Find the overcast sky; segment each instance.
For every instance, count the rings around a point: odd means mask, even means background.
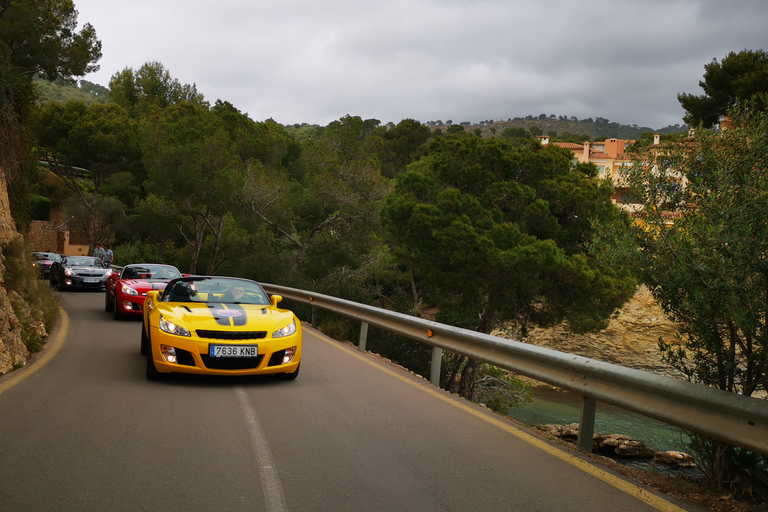
[[[215,0],[131,0],[74,0],[80,23],[92,23],[104,47],[99,71],[83,78],[107,87],[111,76],[126,68],[137,69],[149,61],[159,61],[180,83],[195,84],[208,101],[226,100],[258,122],[270,118],[282,124],[307,123],[325,125],[346,115],[397,123],[403,119],[477,122],[540,114],[600,118],[657,129],[682,122],[683,112],[675,96],[681,92],[700,94],[704,65],[733,51],[768,49],[768,0],[578,0]]]

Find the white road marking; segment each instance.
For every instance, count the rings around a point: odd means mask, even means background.
[[[236,388],[235,391],[239,401],[246,420],[259,470],[266,504],[268,512],[284,512],[288,510],[283,492],[267,441],[245,391],[241,388]]]

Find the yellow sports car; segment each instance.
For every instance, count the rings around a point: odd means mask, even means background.
[[[147,379],[154,380],[173,372],[182,373],[224,375],[244,375],[273,374],[286,379],[294,379],[298,376],[302,349],[302,334],[300,322],[292,311],[276,308],[282,297],[275,295],[270,297],[258,283],[250,280],[229,277],[191,276],[171,280],[163,291],[149,291],[145,302],[141,340],[141,354],[147,356]]]

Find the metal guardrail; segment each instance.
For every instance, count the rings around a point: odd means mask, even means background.
[[[607,403],[651,418],[768,456],[768,401],[740,395],[679,380],[484,334],[313,292],[269,284],[262,284],[267,292],[314,308],[324,309],[360,321],[361,325],[359,350],[364,351],[368,324],[373,325],[433,346],[431,381],[438,386],[442,349],[449,350],[579,394],[583,397],[577,446],[584,451],[591,451],[597,402]]]

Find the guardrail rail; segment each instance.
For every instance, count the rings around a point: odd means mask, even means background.
[[[330,311],[361,322],[359,350],[365,352],[368,324],[433,346],[430,382],[438,387],[442,350],[449,350],[552,385],[578,393],[582,396],[578,449],[591,452],[597,401],[607,403],[651,418],[768,456],[768,401],[736,394],[696,384],[604,362],[476,332],[313,292],[263,283],[266,292],[313,307],[312,325],[316,327],[314,308]]]

